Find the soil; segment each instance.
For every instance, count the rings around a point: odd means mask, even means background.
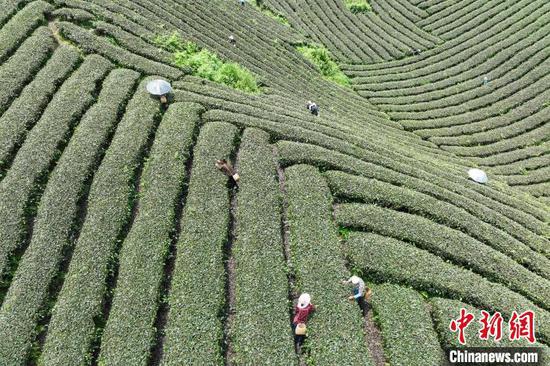
[[[367,312],[365,316],[365,323],[364,327],[365,331],[365,336],[369,352],[374,362],[374,366],[385,366],[386,364],[384,352],[383,347],[383,341],[381,336],[380,331],[374,321],[373,316],[373,312],[369,305],[367,305]]]
[[[224,365],[232,365],[232,360],[234,356],[234,351],[230,339],[232,325],[234,324],[235,312],[235,305],[236,301],[235,296],[235,285],[236,281],[235,276],[235,259],[232,253],[232,249],[236,236],[236,221],[237,199],[237,190],[238,188],[236,184],[231,184],[233,180],[229,179],[230,185],[229,191],[230,193],[230,220],[228,230],[228,235],[227,242],[224,249],[226,280],[226,303],[224,311],[225,312],[224,331],[222,347],[224,351]]]

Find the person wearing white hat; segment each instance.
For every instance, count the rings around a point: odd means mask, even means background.
[[[367,290],[365,284],[363,280],[357,276],[353,275],[347,280],[342,281],[343,284],[353,284],[353,294],[347,298],[351,301],[356,300],[364,316],[366,311],[365,295]]]
[[[306,103],[306,107],[313,115],[318,116],[319,114],[319,108],[316,103],[312,102],[313,101],[309,101]]]
[[[306,329],[306,323],[310,314],[315,310],[315,306],[311,302],[311,296],[306,293],[302,293],[298,299],[297,305],[295,307],[294,312],[295,316],[294,316],[292,324],[292,329],[295,336],[295,343],[298,350],[303,343],[306,335],[305,331]]]

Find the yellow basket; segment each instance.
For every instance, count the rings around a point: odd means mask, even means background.
[[[306,333],[306,327],[305,323],[298,323],[295,329],[295,334],[298,335],[305,335]]]

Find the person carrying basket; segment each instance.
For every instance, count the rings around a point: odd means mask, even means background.
[[[294,334],[295,344],[298,350],[299,350],[303,343],[306,337],[306,323],[310,314],[315,310],[315,306],[311,303],[311,299],[310,295],[306,293],[302,293],[299,298],[294,310],[294,316],[292,324],[292,329]]]

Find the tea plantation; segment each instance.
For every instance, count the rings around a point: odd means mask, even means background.
[[[0,366],[144,365],[301,365],[437,366],[445,364],[445,351],[460,344],[449,326],[463,307],[476,316],[466,335],[472,346],[496,345],[476,336],[482,311],[503,314],[505,339],[496,346],[530,345],[525,340],[509,341],[507,325],[514,312],[534,311],[536,346],[541,349],[542,365],[550,364],[550,2],[546,0],[208,0],[0,0],[0,362]],[[291,325],[294,304],[301,292],[308,292],[317,308],[308,322],[308,336],[301,350],[295,349]],[[352,290],[339,282],[358,274],[372,291],[366,316],[347,298]],[[169,80],[173,88],[165,105],[145,90],[148,82],[155,79]],[[216,159],[230,160],[240,177],[238,184],[215,167]],[[484,169],[490,180],[484,185],[467,177],[470,168]],[[308,100],[320,106],[319,116],[305,108]]]

